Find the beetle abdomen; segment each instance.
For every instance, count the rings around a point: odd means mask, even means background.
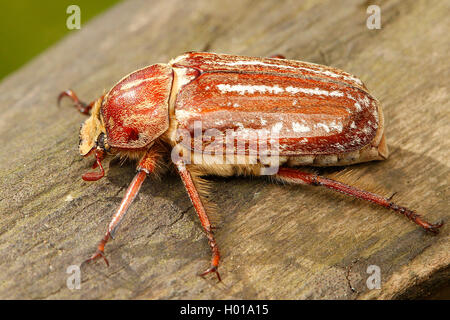
[[[360,150],[369,145],[377,146],[381,139],[383,129],[381,108],[376,100],[369,94],[360,80],[349,74],[333,68],[295,61],[275,59],[267,59],[222,55],[207,53],[190,53],[171,61],[173,68],[197,69],[198,76],[180,88],[175,103],[175,116],[179,129],[188,130],[193,137],[195,125],[200,123],[204,139],[203,149],[208,146],[209,135],[213,135],[215,141],[226,141],[226,134],[232,134],[236,142],[235,147],[231,149],[223,144],[225,153],[248,154],[255,152],[255,134],[260,142],[265,131],[267,140],[276,136],[279,142],[279,152],[280,156],[329,155],[344,154]],[[238,147],[240,139],[248,141],[240,144],[243,148]],[[184,145],[194,150],[193,139],[190,146]]]

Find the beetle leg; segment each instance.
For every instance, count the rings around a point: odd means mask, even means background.
[[[101,163],[105,156],[105,153],[102,151],[97,149],[95,152],[96,158],[96,162],[93,163],[92,169],[99,167],[100,171],[101,172],[88,172],[82,175],[82,179],[86,181],[96,181],[104,177],[105,173],[104,169]]]
[[[361,199],[366,200],[395,211],[404,215],[412,221],[426,230],[434,233],[438,233],[440,228],[443,224],[443,222],[432,224],[422,219],[423,218],[412,210],[405,207],[400,206],[390,201],[392,199],[382,197],[376,194],[353,187],[337,181],[314,174],[305,172],[299,170],[287,168],[280,168],[277,176],[280,180],[288,182],[314,185],[315,186],[323,186],[342,193]]]
[[[75,106],[81,114],[89,115],[89,113],[95,102],[95,101],[90,102],[92,103],[87,104],[79,100],[76,94],[70,89],[67,90],[62,92],[61,92],[57,99],[58,107],[60,104],[60,102],[63,97],[68,97],[73,101]]]
[[[155,147],[154,150],[150,149],[147,154],[143,157],[138,166],[138,172],[130,184],[120,205],[113,217],[104,236],[98,245],[97,250],[91,257],[84,262],[85,263],[95,260],[101,256],[109,267],[109,263],[104,254],[104,249],[106,244],[110,238],[114,238],[115,233],[126,213],[139,191],[147,175],[153,172],[155,167],[156,162],[159,156]]]
[[[272,55],[268,58],[276,59],[274,58],[279,59],[286,59],[284,55],[278,54],[274,54],[275,55]]]
[[[175,164],[193,205],[198,215],[203,228],[206,234],[207,239],[212,252],[211,264],[209,268],[199,275],[204,276],[210,273],[214,272],[217,276],[218,280],[221,281],[220,275],[218,271],[220,256],[219,250],[213,234],[212,227],[205,209],[198,192],[195,186],[191,175],[183,162],[180,160],[174,163]]]

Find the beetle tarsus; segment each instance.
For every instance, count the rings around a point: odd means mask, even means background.
[[[109,267],[109,262],[106,257],[104,253],[104,248],[110,237],[110,233],[108,231],[99,243],[97,250],[91,257],[83,262],[83,264],[86,263],[88,263],[97,259],[101,257],[105,262],[108,267]]]
[[[218,271],[218,267],[213,265],[211,267],[206,270],[202,273],[199,275],[203,277],[210,273],[215,273],[217,277],[219,282],[221,282],[221,278],[219,273]]]
[[[440,229],[444,224],[444,223],[442,220],[434,224],[427,224],[427,226],[424,226],[424,228],[425,230],[430,232],[434,234],[438,234]]]
[[[434,234],[438,234],[439,232],[439,228],[443,226],[443,221],[441,221],[435,224],[430,223],[426,221],[418,214],[416,212],[405,207],[399,206],[392,202],[390,202],[386,207],[391,209],[404,215],[409,219],[427,231],[428,231]],[[390,198],[386,199],[390,201]]]
[[[109,267],[109,262],[105,255],[103,251],[97,250],[90,258],[84,261],[84,263],[88,263],[97,259],[101,257],[103,258],[107,266]]]

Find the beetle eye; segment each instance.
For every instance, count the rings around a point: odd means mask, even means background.
[[[101,132],[103,133],[100,133],[97,139],[97,147],[105,151],[106,151],[105,140],[106,136],[105,138],[105,133]]]

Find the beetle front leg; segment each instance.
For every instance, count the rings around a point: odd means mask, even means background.
[[[61,92],[57,99],[58,107],[60,104],[60,102],[63,97],[68,97],[73,101],[74,105],[78,110],[81,114],[89,115],[90,111],[95,103],[97,101],[95,100],[91,102],[92,103],[87,104],[79,100],[79,99],[75,93],[75,92],[70,89],[67,90],[62,92]]]
[[[294,183],[307,184],[317,186],[323,186],[338,192],[342,193],[364,200],[369,201],[402,214],[412,221],[426,230],[436,234],[439,232],[439,228],[443,225],[443,222],[433,224],[426,221],[419,215],[414,212],[414,211],[391,202],[391,198],[385,198],[373,193],[356,188],[337,181],[314,174],[294,169],[286,168],[281,168],[276,177],[283,181],[290,183]]]
[[[84,263],[95,260],[98,258],[102,257],[108,266],[110,265],[104,254],[104,249],[106,244],[110,238],[114,238],[115,233],[121,222],[139,191],[146,177],[154,171],[156,163],[160,154],[157,148],[154,148],[149,150],[139,163],[137,168],[138,172],[130,184],[120,205],[113,217],[104,236],[99,243],[96,252],[88,259]]]
[[[212,252],[211,264],[209,268],[199,275],[204,276],[210,273],[214,272],[217,276],[218,280],[221,281],[220,275],[218,271],[220,256],[219,250],[212,231],[212,227],[205,209],[198,192],[195,186],[191,175],[182,161],[178,160],[175,164],[186,189],[193,205],[198,215],[203,228],[206,234],[207,239]]]

